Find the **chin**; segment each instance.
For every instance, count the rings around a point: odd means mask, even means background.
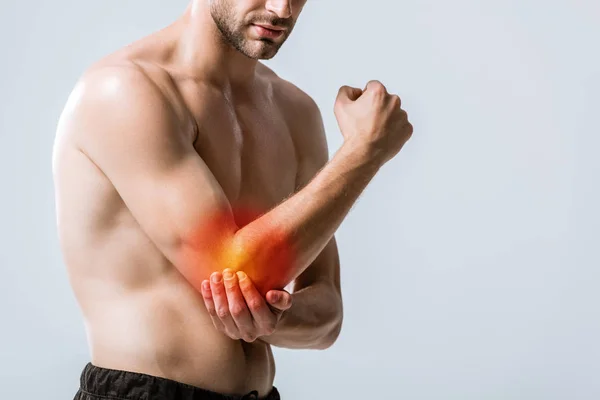
[[[268,60],[273,58],[279,51],[279,47],[275,46],[272,42],[266,42],[260,41],[256,46],[243,52],[247,57],[258,60]]]
[[[257,57],[257,59],[264,60],[268,60],[273,58],[277,55],[278,51],[279,50],[271,50],[273,51],[269,51],[261,53],[259,57]]]

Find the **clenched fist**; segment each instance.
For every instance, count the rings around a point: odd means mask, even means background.
[[[334,111],[338,124],[346,142],[351,142],[355,145],[364,147],[368,154],[378,160],[382,165],[396,155],[411,136],[413,132],[413,126],[409,123],[407,114],[401,107],[401,101],[398,95],[388,93],[384,85],[378,81],[368,81],[364,90],[347,86],[341,87],[336,100]]]

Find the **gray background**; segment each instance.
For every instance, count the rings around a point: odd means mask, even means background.
[[[346,322],[338,343],[326,352],[277,350],[278,370],[275,383],[286,399],[392,398],[397,399],[566,399],[600,399],[600,312],[598,231],[600,220],[599,160],[600,8],[596,0],[543,1],[389,0],[310,0],[295,31],[276,59],[267,63],[313,96],[323,111],[332,155],[342,142],[332,111],[337,88],[344,83],[363,87],[368,79],[379,79],[401,96],[416,131],[410,143],[374,179],[337,233],[341,255]],[[57,241],[51,168],[51,151],[57,119],[76,78],[93,60],[170,23],[184,11],[187,0],[51,0],[2,0],[0,11],[0,170],[1,264],[0,399],[72,399],[88,354],[82,319],[69,287]]]

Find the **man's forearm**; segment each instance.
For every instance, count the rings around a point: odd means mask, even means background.
[[[308,185],[291,197],[235,233],[232,247],[237,254],[235,258],[238,263],[234,268],[246,271],[261,289],[282,288],[302,273],[319,254],[332,237],[357,199],[382,165],[361,147],[346,142]],[[281,255],[291,253],[292,258],[282,260]]]
[[[292,294],[292,305],[290,309],[284,312],[275,332],[269,336],[265,336],[259,339],[274,346],[294,349],[325,349],[331,346],[337,338],[341,330],[343,315],[342,299],[337,291],[332,287],[320,283],[302,289]]]

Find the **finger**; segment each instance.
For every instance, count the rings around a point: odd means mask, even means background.
[[[224,332],[225,328],[223,324],[218,317],[216,311],[212,295],[210,283],[207,279],[202,282],[201,289],[202,295],[208,312],[212,319],[213,323],[217,329]]]
[[[368,93],[372,95],[387,95],[388,93],[386,88],[380,81],[374,80],[370,80],[367,84],[364,90],[365,93]]]
[[[225,290],[221,273],[216,272],[211,275],[211,281],[210,285],[214,303],[218,319],[222,322],[229,336],[239,339],[239,331],[230,313],[229,306]]]
[[[345,102],[358,100],[357,99],[362,95],[363,91],[361,89],[348,86],[345,85],[340,88],[337,96],[339,101],[345,101]]]
[[[238,271],[237,276],[238,274],[239,285],[243,296],[248,306],[252,316],[261,329],[268,334],[272,333],[274,331],[276,322],[277,321],[276,316],[271,310],[266,302],[250,279],[244,272]]]
[[[292,304],[292,300],[291,295],[289,292],[282,290],[272,290],[266,293],[266,298],[269,304],[273,307],[281,311],[284,311],[290,308]]]
[[[229,269],[223,270],[223,278],[230,312],[233,319],[238,328],[242,339],[248,342],[253,342],[256,338],[256,331],[253,320],[245,300],[241,292],[238,282],[237,275]]]

